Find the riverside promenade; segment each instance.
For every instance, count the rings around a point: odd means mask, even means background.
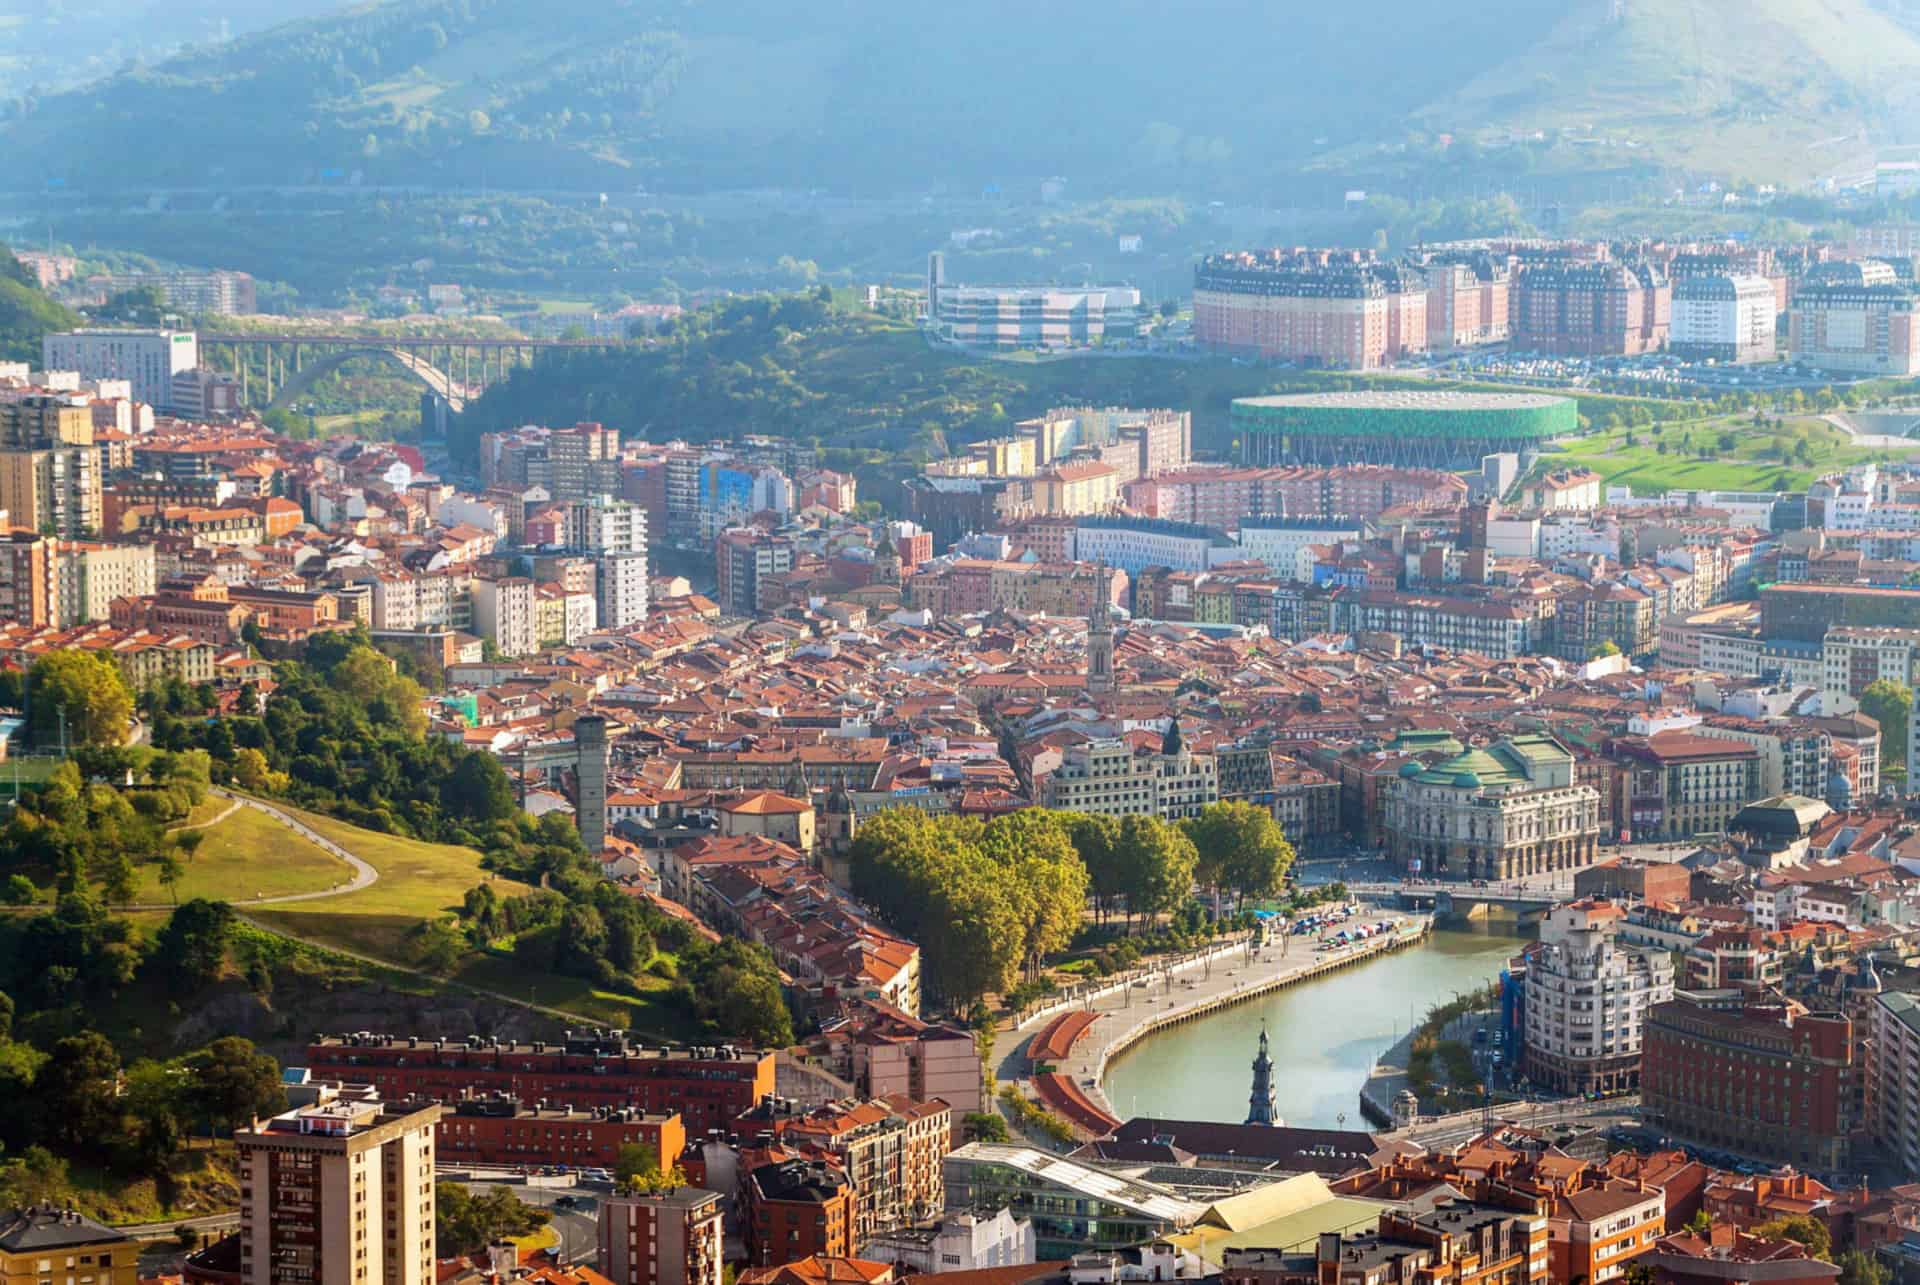
[[[1432,931],[1430,916],[1392,912],[1362,915],[1346,922],[1348,927],[1374,923],[1387,924],[1391,930],[1364,941],[1322,950],[1315,935],[1283,936],[1261,945],[1246,940],[1229,949],[1163,970],[1147,969],[1100,994],[1075,1003],[1045,1008],[1000,1037],[1003,1051],[995,1076],[1003,1083],[1018,1083],[1027,1096],[1053,1106],[1034,1080],[1036,1069],[1049,1068],[1100,1111],[1114,1114],[1102,1084],[1107,1063],[1147,1035],[1420,942]],[[1031,1057],[1036,1040],[1052,1045],[1053,1056]]]

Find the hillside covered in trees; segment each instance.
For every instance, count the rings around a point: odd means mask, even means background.
[[[39,290],[35,279],[4,246],[0,246],[0,360],[39,362],[42,355],[41,339],[46,333],[73,328],[82,322],[78,314],[49,298]]]

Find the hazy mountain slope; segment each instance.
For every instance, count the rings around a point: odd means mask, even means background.
[[[390,0],[280,27],[36,103],[0,125],[0,141],[15,159],[0,184],[35,188],[51,176],[75,185],[326,181],[358,170],[368,182],[511,187],[804,185],[872,195],[1019,181],[1046,174],[1150,190],[1245,189],[1333,146],[1367,157],[1419,130],[1460,133],[1593,125],[1644,132],[1661,153],[1691,159],[1736,140],[1771,165],[1795,169],[1800,158],[1766,154],[1775,139],[1796,147],[1833,132],[1899,132],[1904,86],[1920,68],[1920,40],[1864,0],[1481,0],[1471,4],[1379,0],[1361,9],[1312,1],[997,0],[943,7],[886,0],[821,0],[804,8],[763,0]]]
[[[1920,37],[1866,0],[1579,0],[1544,39],[1503,59],[1420,113],[1436,127],[1594,130],[1631,136],[1670,159],[1701,166],[1794,177],[1833,165],[1838,136],[1898,142],[1912,131],[1920,66]]]
[[[166,57],[182,46],[214,41],[339,9],[345,0],[102,0],[15,0],[0,8],[0,99],[67,88],[113,73],[130,61]]]

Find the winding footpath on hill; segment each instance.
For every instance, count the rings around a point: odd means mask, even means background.
[[[231,805],[216,817],[192,826],[182,826],[175,829],[199,828],[209,829],[225,820],[241,807],[250,807],[277,821],[322,850],[346,863],[354,876],[347,882],[322,890],[257,898],[242,903],[249,908],[294,904],[345,895],[366,889],[378,881],[380,873],[373,865],[320,834],[290,813],[257,799],[214,786],[210,793],[231,800]],[[117,909],[140,911],[169,911],[175,908],[174,903],[133,903]]]

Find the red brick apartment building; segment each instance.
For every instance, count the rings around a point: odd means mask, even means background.
[[[448,1040],[363,1034],[321,1037],[307,1047],[306,1064],[317,1078],[372,1084],[384,1098],[424,1097],[446,1102],[505,1092],[524,1101],[541,1100],[573,1107],[636,1107],[645,1112],[679,1112],[688,1131],[698,1135],[711,1128],[725,1128],[775,1090],[773,1054],[725,1046],[670,1049],[629,1044],[623,1033],[573,1033],[564,1042],[524,1044],[480,1039]]]

